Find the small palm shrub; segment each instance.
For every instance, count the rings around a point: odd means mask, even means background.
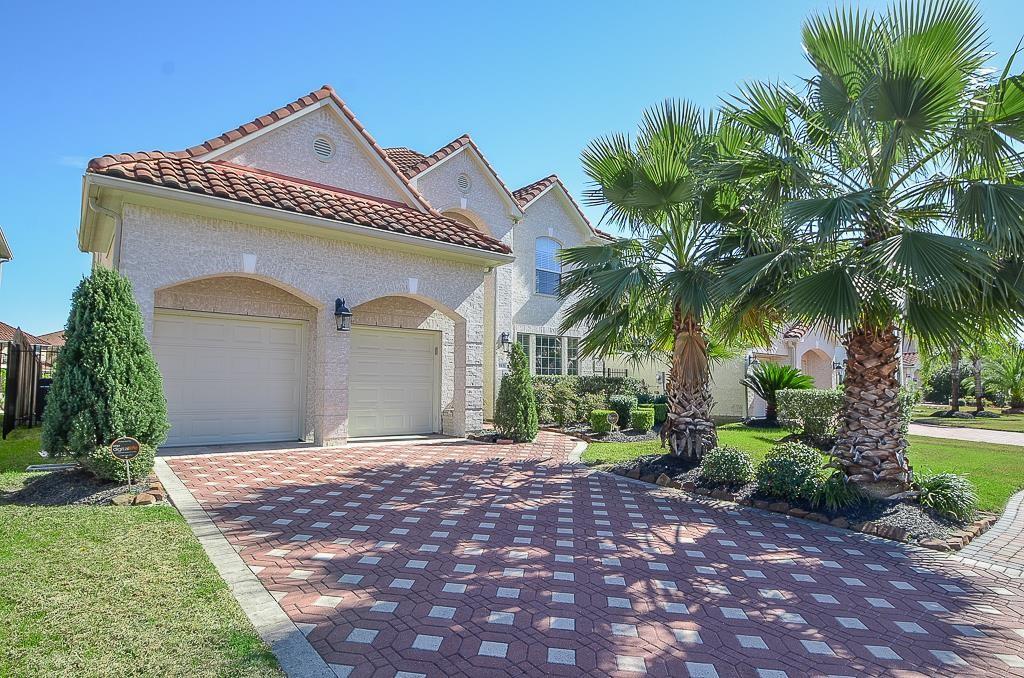
[[[608,401],[609,408],[616,412],[619,418],[617,426],[623,430],[627,429],[630,423],[629,419],[631,411],[635,410],[638,406],[638,401],[637,397],[623,394],[618,394],[609,396]]]
[[[784,389],[810,389],[814,387],[813,378],[794,367],[770,361],[766,361],[761,363],[749,374],[740,383],[747,387],[766,402],[766,419],[769,424],[777,424],[777,393]]]
[[[823,459],[820,451],[801,443],[790,442],[778,445],[771,449],[756,469],[758,492],[764,495],[790,500],[805,498],[813,491],[813,486],[823,464]]]
[[[972,517],[978,504],[978,498],[973,484],[965,477],[951,473],[942,473],[931,475],[927,475],[917,480],[917,488],[920,492],[918,500],[920,504],[937,512],[942,515],[949,516],[961,521],[966,521]]]
[[[499,434],[516,442],[531,442],[537,435],[539,428],[535,394],[529,371],[528,361],[520,344],[512,344],[509,360],[509,371],[503,376],[494,412],[494,424]]]
[[[711,485],[744,485],[753,479],[755,470],[751,457],[745,452],[733,447],[724,446],[714,448],[703,456],[699,469],[699,477],[702,482]]]
[[[630,427],[635,430],[642,431],[648,431],[652,429],[654,425],[655,416],[655,412],[653,408],[639,407],[630,412]]]
[[[608,415],[613,414],[614,410],[600,409],[594,409],[590,415],[590,422],[591,428],[595,433],[602,434],[610,432],[611,428],[611,424],[608,419]]]
[[[815,508],[823,507],[833,512],[863,503],[866,499],[865,495],[860,491],[857,485],[849,481],[845,473],[836,470],[827,476],[815,478],[808,499]]]

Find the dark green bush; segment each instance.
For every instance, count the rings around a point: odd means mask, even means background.
[[[128,280],[115,271],[97,267],[89,277],[84,278],[75,289],[65,334],[66,342],[57,358],[43,419],[42,445],[51,455],[79,457],[85,463],[118,437],[129,436],[154,449],[164,442],[169,427],[161,375],[144,334],[141,314]],[[152,468],[152,455],[140,455],[136,461],[140,474],[148,474]],[[90,467],[101,477],[108,478],[106,464],[99,462]]]
[[[655,424],[658,425],[663,423],[667,419],[668,405],[665,403],[654,403],[655,420]]]
[[[82,465],[98,477],[122,483],[127,482],[125,462],[113,456],[109,446],[95,448],[81,458]],[[149,475],[153,468],[155,457],[155,448],[147,445],[140,445],[139,454],[129,462],[133,484],[139,483]]]
[[[823,465],[823,458],[819,451],[801,443],[790,442],[778,445],[771,449],[756,469],[756,476],[759,494],[790,500],[807,499],[813,493],[814,483]]]
[[[615,411],[619,415],[618,427],[623,430],[629,427],[629,419],[631,411],[637,408],[638,404],[637,397],[624,394],[616,394],[608,397],[608,402],[609,408]]]
[[[635,430],[643,431],[647,431],[652,429],[654,425],[655,413],[653,408],[638,407],[630,412],[630,427]]]
[[[943,515],[949,516],[962,521],[966,521],[972,517],[977,507],[978,499],[974,486],[968,479],[960,475],[949,473],[942,473],[933,475],[926,475],[916,481],[917,488],[920,492],[919,503],[923,506],[930,508]]]
[[[539,382],[534,379],[533,383],[537,413],[539,423],[545,425],[551,425],[555,423],[555,419],[552,410],[551,405],[553,401],[553,394],[554,384],[550,382]]]
[[[699,466],[699,477],[703,483],[714,486],[719,485],[746,485],[754,476],[754,465],[752,459],[747,453],[732,447],[723,446],[715,448],[704,454]]]
[[[590,424],[593,432],[601,434],[610,432],[611,428],[611,424],[608,420],[608,415],[614,414],[614,410],[596,409],[590,413]]]
[[[554,384],[551,390],[551,400],[548,406],[555,424],[561,427],[578,422],[577,415],[579,408],[580,397],[570,383],[566,381],[561,381]]]
[[[501,435],[517,442],[531,442],[536,436],[539,428],[535,395],[526,356],[520,344],[512,344],[509,359],[509,370],[503,377],[495,406],[494,419],[495,427]]]
[[[581,422],[585,422],[589,420],[590,414],[593,410],[600,409],[606,409],[607,405],[605,396],[602,394],[592,394],[588,393],[580,396],[577,401],[577,408],[576,421]]]

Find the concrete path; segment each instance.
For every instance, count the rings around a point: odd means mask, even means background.
[[[459,442],[168,458],[164,460],[243,562],[336,675],[404,677],[586,675],[792,678],[809,675],[1024,676],[1024,580],[990,567],[973,567],[947,556],[783,516],[717,503],[569,464],[577,443],[564,436],[542,432],[536,445],[501,446]]]
[[[936,426],[911,423],[909,427],[909,434],[930,437],[998,444],[1024,446],[1024,433],[962,427]]]

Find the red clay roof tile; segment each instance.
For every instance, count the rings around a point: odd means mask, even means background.
[[[594,227],[561,181],[556,175],[553,174],[513,191],[513,195],[523,209],[552,185],[557,185],[564,193],[589,228],[598,236],[610,240],[617,240],[615,236]]]

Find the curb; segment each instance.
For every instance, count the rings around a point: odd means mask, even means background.
[[[215,524],[162,457],[156,457],[155,472],[171,500],[199,541],[207,555],[263,641],[271,648],[284,672],[290,676],[337,678],[335,673],[309,642],[255,575],[246,565]]]

